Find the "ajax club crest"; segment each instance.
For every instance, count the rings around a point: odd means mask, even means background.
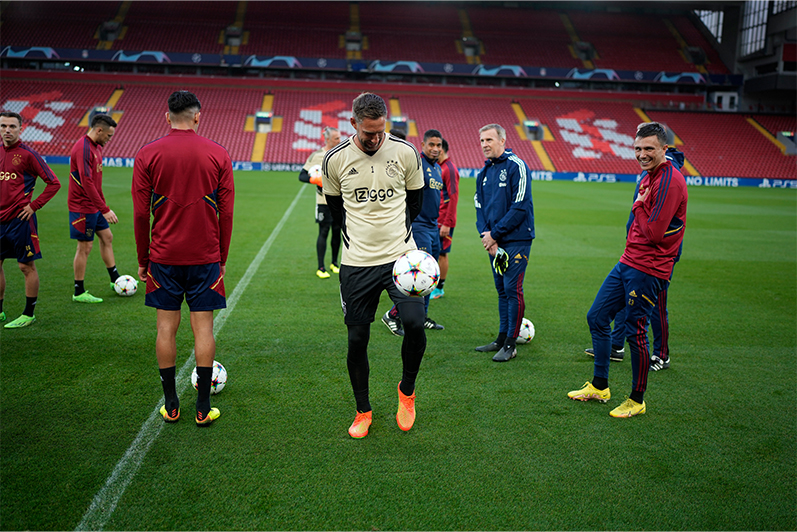
[[[397,178],[400,174],[399,167],[396,161],[387,161],[386,167],[385,171],[388,177],[393,178]]]

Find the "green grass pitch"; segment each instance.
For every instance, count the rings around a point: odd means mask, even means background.
[[[472,349],[492,339],[497,331],[497,305],[488,262],[474,228],[473,179],[463,179],[458,223],[444,299],[432,301],[429,315],[447,329],[431,332],[417,387],[418,420],[410,433],[400,432],[395,423],[401,344],[378,320],[372,328],[369,350],[374,421],[368,438],[355,442],[346,433],[355,411],[345,363],[346,341],[336,279],[316,279],[313,191],[290,173],[236,173],[235,227],[225,283],[229,297],[271,234],[275,240],[217,337],[217,358],[229,371],[228,387],[212,400],[223,415],[209,430],[198,430],[192,421],[194,389],[182,393],[183,420],[162,428],[134,471],[123,475],[125,489],[97,525],[109,530],[392,530],[649,529],[795,530],[797,524],[797,197],[793,190],[691,188],[683,258],[677,266],[670,294],[672,368],[650,375],[647,415],[620,421],[607,415],[630,392],[631,362],[611,363],[612,400],[606,405],[570,401],[565,394],[591,378],[593,361],[582,352],[591,343],[585,315],[600,285],[621,254],[632,191],[631,184],[533,182],[537,234],[525,283],[527,315],[536,325],[536,338],[509,363],[497,364]],[[155,311],[144,306],[143,290],[130,299],[113,295],[97,248],[90,257],[85,286],[105,303],[85,306],[71,302],[75,243],[69,239],[66,207],[68,168],[57,166],[64,188],[38,215],[44,259],[37,263],[42,280],[35,326],[20,330],[0,330],[0,473],[0,527],[4,530],[68,530],[77,527],[162,398],[154,353]],[[105,193],[121,222],[113,228],[117,264],[121,274],[136,274],[130,193],[131,169],[105,168]],[[13,320],[23,308],[23,279],[13,261],[6,261],[5,311]],[[193,346],[186,309],[178,341],[178,369],[189,357]],[[298,193],[297,205],[275,232]]]

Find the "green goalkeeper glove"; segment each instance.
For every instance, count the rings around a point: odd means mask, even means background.
[[[502,248],[498,247],[496,254],[493,261],[493,267],[496,272],[500,275],[504,275],[509,265],[509,256],[506,251]]]

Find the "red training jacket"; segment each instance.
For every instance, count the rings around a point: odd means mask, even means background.
[[[23,208],[28,204],[35,211],[39,210],[57,193],[61,186],[57,177],[37,152],[20,141],[8,147],[3,144],[0,153],[0,223],[4,223],[12,220],[17,217]],[[32,196],[37,176],[45,182],[45,188],[36,199],[32,201]]]
[[[132,188],[134,211],[134,228],[139,265],[146,267],[150,261],[167,265],[226,264],[232,231],[234,196],[234,185],[231,159],[226,149],[217,143],[198,135],[192,130],[172,129],[170,133],[142,147],[135,158]],[[150,229],[150,215],[153,223]]]
[[[640,184],[640,188],[650,189],[650,192],[644,202],[635,202],[632,209],[634,219],[628,233],[625,251],[621,257],[620,262],[661,279],[667,280],[671,278],[675,258],[683,240],[686,218],[688,196],[686,183],[683,175],[667,160],[652,173],[644,177]]]

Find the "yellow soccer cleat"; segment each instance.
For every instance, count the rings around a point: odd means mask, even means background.
[[[219,409],[215,408],[211,408],[210,412],[204,417],[201,412],[197,412],[196,419],[196,425],[202,427],[211,425],[220,415]]]
[[[316,273],[317,274],[315,275],[321,279],[326,279],[330,278],[330,274],[327,271],[319,269]]]
[[[568,393],[568,397],[574,400],[587,401],[592,400],[596,400],[602,403],[606,403],[611,397],[610,389],[600,390],[594,387],[590,382],[586,382],[581,389],[572,391]]]
[[[332,263],[331,265],[330,263],[330,269],[333,273],[338,274],[339,274],[340,268],[336,264]]]
[[[364,413],[358,412],[357,413],[354,421],[348,430],[349,435],[353,438],[357,439],[364,438],[368,433],[372,420],[372,410]]]
[[[160,409],[160,413],[163,417],[164,421],[168,423],[175,423],[179,420],[180,414],[179,408],[172,409],[171,411],[167,411],[166,407],[164,404]]]
[[[610,412],[610,416],[617,418],[626,418],[646,413],[646,404],[644,401],[640,404],[629,398],[616,408]]]

